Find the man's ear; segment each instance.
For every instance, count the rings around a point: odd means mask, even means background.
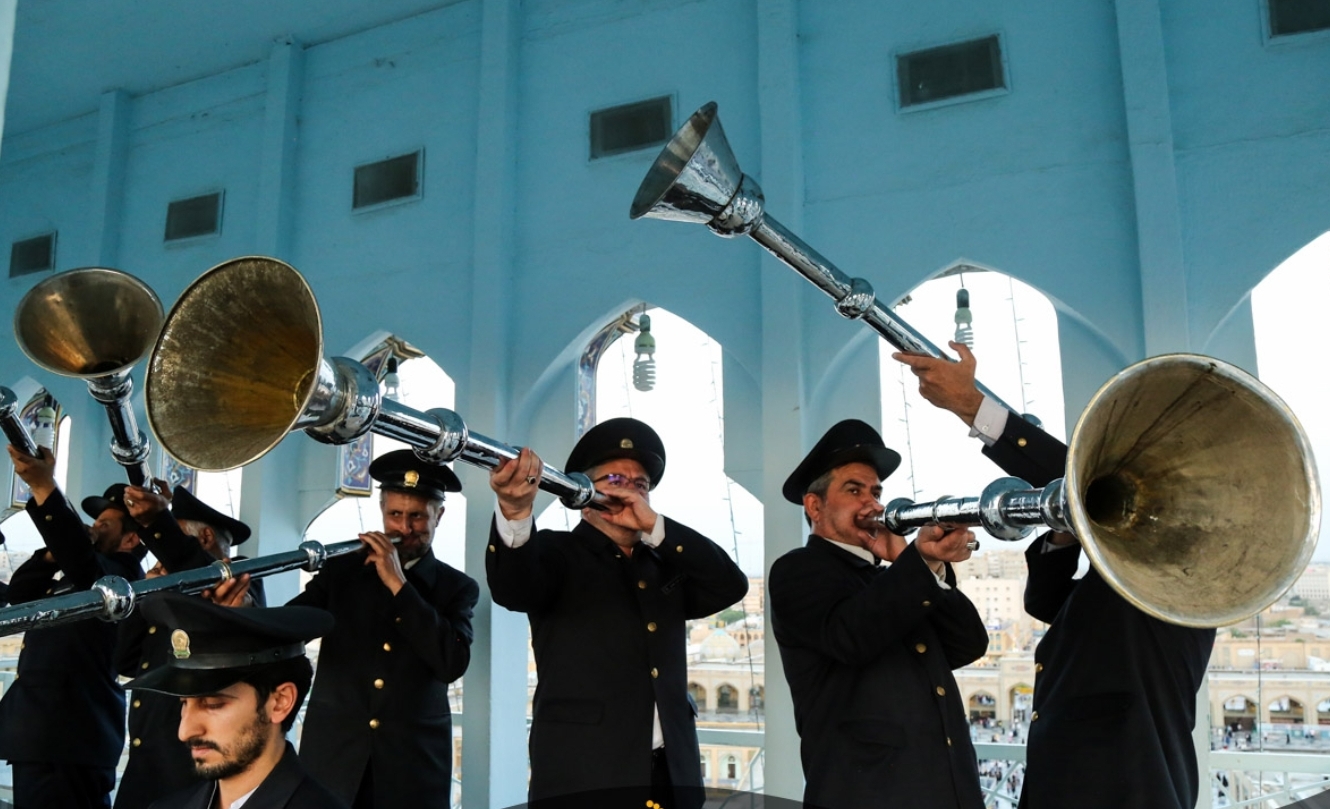
[[[202,525],[199,532],[198,540],[202,548],[212,555],[216,556],[215,550],[217,549],[217,539],[215,531],[209,526]]]
[[[820,496],[813,492],[809,492],[804,494],[803,501],[804,509],[806,515],[811,522],[817,521],[824,506],[824,502]]]
[[[294,683],[287,682],[278,685],[269,696],[265,708],[265,712],[271,724],[280,725],[291,713],[294,709],[297,697],[297,690]]]

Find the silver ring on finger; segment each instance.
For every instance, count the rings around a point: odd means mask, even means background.
[[[971,540],[966,543],[966,547],[969,551],[973,552],[978,550],[980,546],[979,540]]]
[[[526,479],[526,483],[529,485],[535,485],[538,479],[534,476],[528,476]]]

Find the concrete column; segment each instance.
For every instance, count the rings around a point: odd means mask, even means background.
[[[1117,0],[1115,4],[1118,30],[1125,110],[1134,188],[1142,299],[1145,356],[1173,351],[1188,351],[1191,347],[1187,283],[1163,32],[1158,0]]]
[[[273,45],[268,57],[267,88],[261,146],[259,188],[256,204],[256,249],[260,254],[290,260],[299,116],[303,89],[304,47],[298,42],[289,39]]]
[[[802,421],[805,400],[801,362],[803,340],[798,302],[799,277],[764,253],[761,278],[762,346],[761,386],[762,408],[762,481],[758,495],[764,504],[764,563],[768,576],[771,564],[786,552],[801,545],[804,539],[800,511],[784,501],[780,491],[785,478],[801,458],[806,444]],[[795,232],[801,231],[804,193],[798,53],[798,3],[793,0],[765,0],[756,4],[759,114],[761,123],[762,183],[768,200],[779,200],[777,217]],[[779,657],[768,609],[764,615],[768,654],[765,688],[765,794],[798,801],[802,796],[804,782],[789,686],[778,663]]]
[[[459,404],[473,430],[514,442],[530,426],[509,424],[511,390],[509,357],[510,327],[504,296],[514,277],[515,170],[517,147],[517,81],[520,58],[521,7],[519,0],[481,0],[481,46],[476,154],[470,375],[465,388],[459,387]],[[467,807],[506,807],[525,802],[527,793],[526,696],[527,633],[525,617],[494,606],[485,580],[484,567],[493,502],[483,470],[459,469],[469,496],[466,561],[467,572],[479,582],[481,592],[472,625],[475,631],[470,668],[465,678],[462,767],[463,802]]]
[[[130,116],[130,98],[123,90],[115,89],[101,93],[97,125],[98,129],[90,191],[90,226],[95,254],[87,264],[115,268],[117,263]]]

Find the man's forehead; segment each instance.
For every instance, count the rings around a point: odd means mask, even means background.
[[[833,473],[833,484],[843,484],[853,482],[871,486],[879,485],[881,481],[876,471],[871,465],[861,462],[854,462],[834,468]]]
[[[381,505],[386,510],[413,511],[426,512],[431,501],[427,498],[421,496],[393,490],[381,491]]]
[[[623,474],[633,477],[649,478],[641,463],[633,459],[625,458],[617,458],[608,460],[596,466],[592,471],[596,473],[593,477],[611,473]]]

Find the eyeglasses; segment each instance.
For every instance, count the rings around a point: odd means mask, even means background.
[[[607,482],[613,487],[624,488],[634,488],[643,493],[649,492],[650,486],[650,481],[645,478],[631,478],[625,475],[614,473],[610,473],[595,479],[592,483]]]

